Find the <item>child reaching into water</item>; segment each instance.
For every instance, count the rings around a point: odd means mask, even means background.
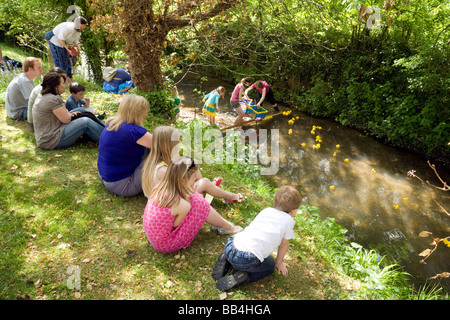
[[[229,234],[238,232],[243,229],[226,220],[205,200],[203,196],[194,190],[195,176],[199,169],[197,165],[191,157],[179,157],[168,166],[166,175],[155,187],[148,201],[144,212],[143,223],[143,227],[148,240],[156,251],[166,253],[174,252],[188,247],[192,242],[202,226],[206,222],[224,230]]]
[[[289,247],[289,240],[294,237],[293,229],[295,224],[294,217],[302,201],[300,193],[292,187],[288,186],[283,186],[276,191],[274,201],[274,207],[262,210],[250,224],[241,232],[228,238],[226,242],[224,251],[220,255],[212,273],[214,279],[218,280],[216,285],[219,290],[228,290],[241,284],[253,282],[257,281],[273,273],[275,269],[284,276],[288,276],[287,264],[283,262],[284,257]],[[270,255],[278,246],[278,250],[276,260]],[[236,271],[233,275],[226,276],[227,273],[232,268]]]
[[[238,125],[242,124],[245,113],[240,104],[240,100],[243,100],[245,95],[245,88],[249,86],[250,85],[252,81],[250,77],[246,77],[241,80],[235,87],[231,95],[230,102],[230,104],[233,110],[237,112],[238,116],[235,120],[234,125]]]
[[[224,87],[220,86],[218,88],[212,91],[203,97],[202,102],[205,102],[202,112],[206,114],[208,117],[210,124],[215,124],[215,118],[217,114],[218,109],[218,104],[220,97],[224,97],[226,90]]]
[[[152,142],[151,151],[144,164],[142,176],[142,185],[144,193],[147,197],[150,197],[154,188],[164,177],[168,167],[173,159],[179,156],[179,143],[177,129],[170,126],[160,126],[155,129],[152,136]],[[215,182],[211,181],[207,178],[202,177],[200,170],[197,170],[195,175],[194,186],[194,190],[199,193],[207,193],[215,197],[227,199],[232,202],[239,202],[243,200],[243,196],[240,194],[235,194],[224,190],[218,187]]]
[[[248,94],[254,87],[257,91],[257,105],[258,107],[262,106],[262,105],[265,99],[266,100],[270,102],[275,111],[280,111],[280,110],[274,97],[273,92],[271,88],[266,81],[258,80],[251,86],[245,90],[245,96],[248,97]]]

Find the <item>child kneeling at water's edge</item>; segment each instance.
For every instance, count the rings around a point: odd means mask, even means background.
[[[225,291],[233,288],[239,285],[257,281],[273,273],[275,269],[284,276],[288,276],[287,264],[283,262],[284,257],[289,247],[289,240],[294,237],[293,229],[295,224],[294,217],[302,201],[300,193],[292,187],[288,186],[283,186],[276,191],[274,201],[274,208],[266,208],[259,213],[256,217],[243,231],[228,238],[226,242],[224,251],[220,254],[217,262],[213,269],[212,274],[213,278],[218,281],[216,285],[219,290]],[[278,246],[278,250],[276,260],[270,255]],[[225,276],[232,267],[236,271],[231,275]]]

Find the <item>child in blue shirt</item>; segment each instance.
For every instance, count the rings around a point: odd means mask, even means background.
[[[75,111],[84,112],[88,111],[94,113],[92,108],[90,106],[90,98],[84,96],[85,91],[85,87],[81,84],[77,82],[73,82],[69,87],[70,93],[71,94],[66,101],[65,105],[68,111],[71,112]]]
[[[85,114],[76,116],[87,116],[103,126],[106,126],[102,120],[106,117],[104,113],[95,117],[93,108],[90,105],[90,98],[84,96],[85,91],[85,87],[81,84],[77,82],[74,82],[68,86],[71,94],[68,98],[65,103],[66,108],[70,113],[79,112]]]
[[[224,97],[226,90],[224,87],[220,86],[206,95],[205,95],[202,101],[205,103],[202,112],[208,116],[210,124],[215,124],[215,118],[217,114],[219,98]]]

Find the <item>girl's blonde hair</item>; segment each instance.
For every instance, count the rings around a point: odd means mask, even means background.
[[[218,87],[212,91],[212,93],[215,92],[219,92],[219,94],[223,92],[224,94],[226,91],[226,89],[222,86],[220,86]]]
[[[155,129],[152,134],[152,144],[150,153],[147,157],[144,163],[142,174],[142,186],[145,196],[150,197],[152,190],[155,186],[153,186],[153,178],[156,172],[155,169],[158,164],[163,161],[168,165],[172,162],[172,151],[175,146],[179,143],[179,139],[174,140],[173,135],[177,129],[173,127],[167,126],[160,126]]]
[[[106,120],[105,124],[109,124],[107,130],[112,131],[118,131],[121,125],[124,123],[135,125],[143,126],[145,119],[145,115],[149,112],[150,108],[149,102],[143,97],[135,94],[131,94],[124,97],[120,103],[118,110],[117,115]]]
[[[226,90],[223,86],[219,86],[216,90],[217,91],[220,93],[225,92],[226,92]]]
[[[191,157],[180,157],[175,159],[168,167],[167,171],[163,179],[155,187],[149,200],[150,200],[160,207],[167,207],[176,205],[180,200],[181,197],[187,201],[189,201],[190,196],[195,192],[189,183],[189,179],[199,170],[197,165]]]
[[[175,98],[179,95],[178,92],[177,87],[175,86],[173,86],[170,90],[172,97]]]

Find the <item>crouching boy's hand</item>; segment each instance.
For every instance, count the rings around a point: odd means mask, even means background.
[[[275,267],[278,273],[279,274],[283,274],[281,275],[286,276],[288,275],[288,271],[287,268],[289,265],[283,262],[279,262],[281,263],[277,263]]]
[[[276,260],[276,263],[275,267],[279,275],[280,273],[284,276],[288,276],[287,264],[283,262],[284,257],[289,247],[289,241],[286,239],[282,239],[282,241],[278,249]]]

